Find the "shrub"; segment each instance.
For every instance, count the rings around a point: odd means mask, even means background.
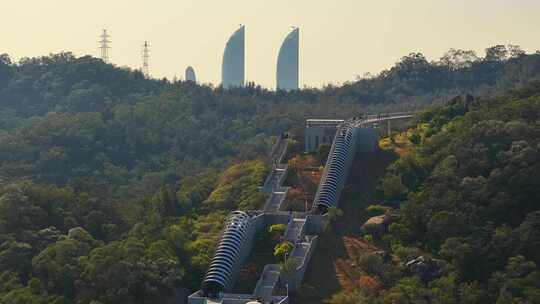
[[[417,145],[421,142],[421,138],[419,134],[417,133],[419,132],[413,131],[411,135],[409,137],[410,142],[416,145]]]
[[[376,204],[374,205],[369,205],[366,209],[367,213],[368,211],[368,216],[372,217],[373,216],[377,216],[385,214],[385,213],[391,209],[391,208]]]
[[[375,253],[368,253],[364,254],[359,258],[358,263],[361,269],[367,273],[367,274],[372,275],[382,276],[384,268],[384,264],[382,259],[381,256]]]
[[[268,231],[272,239],[272,240],[277,241],[281,240],[284,235],[286,229],[286,225],[282,224],[274,224],[276,225],[271,225],[268,229]]]
[[[276,245],[274,249],[274,256],[281,259],[286,255],[284,254],[289,254],[293,249],[294,247],[292,243],[288,241],[284,241]]]
[[[288,274],[293,274],[299,265],[299,264],[296,259],[290,258],[289,257],[286,261],[279,264],[279,268],[281,273],[285,276],[290,275]]]
[[[372,235],[370,234],[366,234],[368,235],[364,235],[363,238],[365,241],[371,244],[373,244],[374,239]]]

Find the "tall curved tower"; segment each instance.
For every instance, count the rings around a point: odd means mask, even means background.
[[[188,66],[185,71],[185,80],[188,81],[196,82],[196,75],[194,70],[193,67],[189,66]]]
[[[232,35],[227,42],[223,56],[222,69],[222,84],[224,88],[239,87],[244,86],[245,56],[245,26],[241,24],[241,27],[236,31]]]
[[[292,32],[288,34],[281,46],[278,57],[277,68],[277,77],[276,81],[278,90],[295,90],[299,88],[299,28],[294,28]]]

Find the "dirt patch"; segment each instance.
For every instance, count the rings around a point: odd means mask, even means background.
[[[371,252],[379,249],[363,241],[361,237],[361,226],[368,218],[365,208],[372,203],[378,181],[385,173],[386,167],[396,158],[395,153],[381,151],[377,153],[359,154],[354,161],[351,169],[349,178],[340,200],[340,207],[344,213],[331,231],[322,235],[307,270],[302,289],[299,293],[292,295],[291,303],[322,303],[333,295],[346,288],[353,288],[360,282],[370,280],[363,277],[355,264],[359,256],[366,252]]]
[[[342,238],[347,254],[347,259],[338,259],[335,264],[337,278],[341,288],[344,289],[356,289],[358,288],[362,278],[365,277],[364,273],[358,268],[357,262],[361,256],[367,253],[372,252],[380,251],[381,249],[366,242],[362,239],[358,237],[344,237]]]

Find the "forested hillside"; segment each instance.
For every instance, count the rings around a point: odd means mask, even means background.
[[[271,104],[282,102],[304,102],[315,103],[332,101],[362,106],[361,112],[367,107],[384,108],[413,108],[445,100],[449,96],[468,92],[482,95],[537,79],[540,73],[540,54],[527,54],[515,45],[498,45],[486,49],[484,58],[472,51],[451,49],[438,60],[430,62],[420,53],[412,53],[403,57],[391,68],[376,75],[367,74],[356,80],[340,86],[329,85],[322,89],[308,88],[288,93],[269,91],[251,83],[247,87],[226,91],[208,86],[201,87],[191,86],[183,87],[183,91],[188,93],[195,103],[202,99],[225,100],[241,98],[254,103]],[[15,116],[25,118],[50,112],[108,112],[115,105],[135,102],[146,96],[158,95],[171,87],[171,82],[166,79],[160,80],[145,79],[141,72],[124,68],[119,68],[89,56],[77,58],[69,52],[34,58],[24,58],[15,64],[6,53],[0,56],[0,129],[16,126]]]
[[[254,85],[230,90],[192,83],[145,79],[140,72],[113,66],[91,57],[77,58],[68,53],[12,62],[7,54],[0,56],[0,303],[176,303],[189,291],[196,289],[211,257],[224,217],[231,210],[257,208],[265,198],[257,191],[267,171],[263,159],[270,149],[272,137],[289,130],[301,138],[305,119],[310,117],[345,118],[368,111],[373,113],[389,110],[417,109],[465,92],[473,94],[490,94],[540,77],[540,54],[525,55],[518,48],[497,46],[489,49],[485,57],[480,58],[470,52],[452,50],[438,62],[428,62],[420,53],[403,57],[394,67],[377,75],[338,86],[287,92],[273,92]],[[437,253],[451,237],[462,237],[471,230],[459,231],[449,236],[436,231],[433,243],[423,245],[422,233],[430,225],[407,215],[422,186],[433,179],[427,177],[439,161],[457,170],[449,156],[457,149],[449,132],[473,132],[475,123],[482,123],[479,135],[457,133],[471,148],[462,154],[488,158],[473,162],[466,173],[472,184],[488,187],[493,166],[516,156],[507,153],[538,149],[535,112],[529,109],[535,105],[534,88],[516,93],[519,98],[487,99],[465,108],[458,106],[450,117],[448,107],[426,113],[424,119],[431,127],[418,151],[426,151],[417,176],[397,169],[393,175],[403,176],[403,189],[393,200],[407,200],[398,228],[403,226],[403,246],[418,245],[428,252]],[[508,189],[495,206],[508,217],[490,219],[492,208],[475,207],[462,213],[501,226],[511,235],[526,222],[527,216],[535,208],[529,186],[520,193],[516,190],[521,184],[535,181],[527,171],[516,177],[516,186]],[[533,248],[507,254],[493,265],[499,268],[510,257],[520,254],[534,262]],[[491,272],[472,268],[466,280],[484,282]],[[519,163],[499,172],[505,180],[516,174]],[[518,195],[522,208],[509,207],[510,195]],[[428,218],[431,194],[421,201]],[[501,139],[492,124],[508,129]],[[520,161],[530,161],[527,152]],[[488,195],[482,202],[492,202]]]
[[[259,208],[265,198],[258,190],[266,173],[265,165],[260,161],[250,161],[234,165],[220,175],[211,170],[191,177],[187,177],[174,187],[163,187],[152,196],[126,201],[113,201],[105,197],[69,187],[59,187],[25,181],[13,182],[0,188],[0,303],[182,303],[189,291],[196,290],[212,256],[224,221],[229,210],[243,210]]]
[[[490,93],[529,81],[540,77],[540,54],[526,55],[516,46],[496,46],[486,50],[486,57],[480,58],[470,51],[451,50],[438,62],[429,62],[420,54],[405,56],[392,68],[375,77],[366,78],[337,87],[330,86],[322,89],[307,89],[290,92],[272,92],[253,85],[231,90],[196,85],[192,83],[148,80],[139,72],[112,66],[90,57],[76,58],[68,53],[33,59],[25,59],[13,64],[7,55],[1,55],[0,64],[0,179],[29,178],[61,185],[96,185],[104,182],[113,186],[115,195],[141,194],[132,188],[155,190],[158,184],[176,181],[187,175],[212,167],[222,166],[233,158],[246,159],[263,154],[269,147],[269,137],[294,128],[300,130],[306,117],[348,117],[365,112],[412,109],[438,102],[463,93]]]
[[[45,114],[50,111],[61,112],[76,112],[103,111],[113,103],[117,103],[135,97],[158,93],[165,87],[166,81],[156,81],[145,79],[142,73],[125,68],[119,68],[104,63],[99,59],[88,56],[77,58],[70,53],[60,53],[48,56],[33,58],[23,58],[17,63],[12,63],[10,57],[6,54],[0,56],[0,96],[2,111],[10,110],[10,114],[22,117],[28,117]]]
[[[389,168],[389,172],[381,183],[387,215],[395,219],[386,233],[373,232],[367,239],[390,251],[390,255],[386,256],[369,253],[359,258],[358,265],[368,278],[354,290],[345,291],[333,298],[332,303],[538,303],[540,296],[540,168],[540,81],[495,98],[466,99],[457,98],[445,105],[424,112],[419,119],[418,127],[409,135],[417,144],[410,153],[402,157]]]

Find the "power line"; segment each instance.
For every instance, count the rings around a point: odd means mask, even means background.
[[[99,48],[101,52],[101,59],[106,63],[110,62],[109,61],[109,49],[112,48],[108,45],[112,42],[109,40],[110,36],[108,34],[106,29],[103,29],[103,33],[99,37],[102,39],[98,42],[100,43],[100,47]]]

